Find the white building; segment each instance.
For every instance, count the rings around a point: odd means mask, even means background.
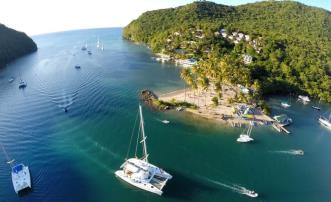
[[[251,58],[253,57],[247,54],[244,54],[243,57],[244,64],[250,64],[251,63],[253,58]]]
[[[245,41],[250,41],[250,36],[249,35],[245,35]]]
[[[222,35],[225,39],[226,38],[228,34],[224,32],[223,31]]]

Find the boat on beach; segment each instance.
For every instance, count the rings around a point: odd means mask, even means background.
[[[139,106],[140,122],[137,143],[138,145],[138,140],[142,145],[143,154],[142,158],[138,158],[136,152],[134,157],[126,160],[120,167],[121,169],[116,171],[115,175],[124,181],[134,186],[146,191],[160,195],[163,193],[162,189],[166,184],[168,180],[172,179],[172,176],[168,173],[155,165],[149,163],[148,159],[149,155],[147,151],[146,138],[144,128],[144,123],[143,119],[142,108],[140,104]]]

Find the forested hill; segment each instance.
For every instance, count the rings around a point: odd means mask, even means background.
[[[26,35],[25,33],[16,31],[16,30],[11,29],[2,24],[0,24],[0,68],[6,64],[26,54],[33,52],[37,50],[37,47],[33,40]]]
[[[204,65],[218,71],[217,75],[219,82],[225,82],[233,84],[240,84],[257,89],[261,94],[284,93],[304,93],[319,99],[331,102],[331,13],[323,9],[307,6],[303,4],[291,1],[270,1],[254,3],[237,6],[227,6],[205,1],[199,1],[180,7],[146,12],[137,19],[131,22],[123,31],[124,38],[135,41],[148,44],[154,52],[162,52],[177,58],[194,58],[199,60],[200,72],[211,80],[215,80],[203,69]],[[248,40],[236,40],[235,32],[250,36]],[[241,60],[244,55],[252,56],[252,62],[244,65]],[[226,71],[246,72],[244,76],[234,76],[235,74],[225,74]],[[222,37],[223,32],[228,35]]]

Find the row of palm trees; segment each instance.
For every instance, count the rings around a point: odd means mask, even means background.
[[[252,82],[251,81],[250,71],[240,60],[230,56],[226,56],[220,59],[213,56],[209,56],[208,60],[202,60],[196,65],[191,68],[192,69],[186,68],[182,69],[180,76],[185,82],[185,90],[187,85],[192,88],[194,93],[194,101],[195,99],[195,93],[204,92],[205,96],[205,106],[206,104],[206,97],[208,92],[211,93],[210,87],[214,88],[214,90],[218,93],[222,91],[222,86],[233,86],[237,84],[240,84],[244,86],[251,86]],[[185,102],[186,100],[186,89],[185,91]],[[258,84],[254,83],[253,86]]]

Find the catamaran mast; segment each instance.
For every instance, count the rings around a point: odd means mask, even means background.
[[[144,122],[142,113],[142,109],[141,105],[139,105],[140,119],[140,125],[142,133],[142,139],[141,143],[143,144],[143,149],[144,157],[143,161],[144,159],[147,163],[148,161],[148,156],[146,143],[146,139],[147,137],[145,135],[144,126]]]

